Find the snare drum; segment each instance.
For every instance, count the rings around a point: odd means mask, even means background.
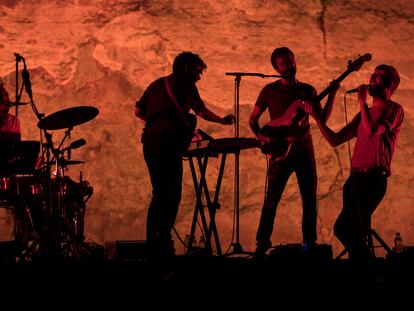
[[[27,200],[33,198],[33,196],[40,195],[42,191],[40,183],[31,175],[25,175],[19,176],[13,175],[15,176],[4,177],[0,177],[0,197],[15,198],[23,200]]]
[[[20,176],[16,176],[16,194],[20,199],[27,200],[32,200],[33,198],[42,194],[42,187],[41,185],[34,176],[30,175],[24,175]]]

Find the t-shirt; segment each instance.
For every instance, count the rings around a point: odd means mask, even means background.
[[[259,95],[255,105],[259,107],[262,110],[268,109],[270,118],[272,120],[288,118],[296,118],[300,116],[301,121],[300,125],[302,129],[303,136],[310,136],[310,131],[309,118],[301,108],[299,111],[293,111],[294,114],[287,116],[285,114],[291,105],[295,105],[296,100],[312,100],[316,95],[316,91],[314,87],[305,83],[299,82],[294,86],[290,86],[282,84],[280,79],[276,81],[266,85],[262,90]],[[320,103],[314,103],[318,105],[318,109],[320,109]]]
[[[365,132],[361,123],[361,113],[358,113],[351,122],[350,126],[354,126],[356,129],[356,135],[357,139],[354,150],[351,163],[352,168],[379,168],[384,170],[389,174],[391,174],[391,162],[400,130],[404,117],[404,111],[401,105],[392,101],[389,105],[380,107],[376,106],[370,107],[369,109],[373,122],[381,124],[385,126],[385,132],[381,134],[375,133],[369,136]]]
[[[163,77],[156,80],[149,85],[140,99],[136,104],[139,108],[146,121],[142,137],[142,142],[145,143],[151,141],[157,140],[157,143],[168,143],[176,134],[183,122],[179,112],[175,104],[168,94],[166,89],[164,80],[167,77]],[[171,89],[184,114],[188,113],[191,109],[197,114],[203,109],[204,103],[200,97],[196,85],[193,83],[187,85],[186,89]]]
[[[20,123],[19,119],[15,116],[8,113],[5,117],[0,119],[0,141],[14,141],[19,140],[21,139],[20,128]]]

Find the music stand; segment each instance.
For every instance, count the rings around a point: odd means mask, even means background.
[[[240,232],[239,228],[240,224],[239,195],[239,158],[240,150],[235,152],[235,159],[234,182],[234,198],[235,220],[235,233],[236,239],[231,246],[233,249],[230,253],[226,254],[229,256],[235,254],[252,254],[249,252],[244,252],[240,242]],[[242,76],[254,76],[263,78],[274,77],[281,77],[277,75],[268,75],[260,73],[238,72],[228,72],[224,75],[235,76],[234,101],[234,109],[235,121],[234,123],[235,127],[234,136],[236,140],[239,138],[239,104],[240,84]]]

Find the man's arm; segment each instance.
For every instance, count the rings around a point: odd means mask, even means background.
[[[262,146],[263,145],[269,142],[270,142],[270,138],[263,135],[260,132],[259,118],[260,118],[264,111],[263,109],[256,105],[255,105],[251,114],[249,118],[249,125],[252,131],[260,141]]]
[[[354,118],[353,120],[338,132],[335,132],[327,126],[322,117],[321,114],[315,111],[314,107],[311,102],[308,101],[303,103],[305,111],[313,116],[316,121],[321,132],[324,137],[333,148],[351,139],[356,136],[356,132],[358,123],[358,119]]]
[[[229,125],[233,124],[234,120],[234,114],[229,114],[222,118],[208,108],[207,107],[201,97],[195,84],[192,84],[187,90],[187,99],[188,103],[192,109],[196,114],[198,116],[207,121],[221,124],[225,125]]]
[[[222,118],[220,117],[204,105],[203,105],[201,109],[198,113],[197,115],[204,119],[205,120],[225,125],[229,125],[233,124],[234,119],[234,115],[232,114],[226,115],[226,116]]]
[[[361,121],[363,129],[368,136],[379,135],[383,134],[386,130],[385,125],[377,122],[374,122],[368,107],[367,101],[368,91],[368,87],[365,85],[360,85],[358,88],[358,100],[360,105],[361,115]]]
[[[326,123],[328,120],[330,116],[332,111],[333,105],[336,95],[337,92],[340,86],[341,85],[334,80],[333,80],[330,85],[330,90],[327,101],[322,111],[322,119],[323,123]]]
[[[253,133],[258,137],[259,137],[260,131],[259,119],[262,114],[263,114],[264,110],[257,106],[254,106],[253,110],[249,118],[249,125]]]

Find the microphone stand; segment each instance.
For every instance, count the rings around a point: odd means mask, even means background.
[[[19,63],[20,61],[24,61],[24,58],[17,53],[14,53],[15,59],[15,105],[15,116],[18,117],[18,108],[23,89],[23,83],[22,85],[19,92]]]
[[[18,73],[20,58],[15,53],[15,99],[17,103],[18,101],[19,90],[18,92],[19,85],[19,77]],[[15,116],[18,117],[18,105],[16,105],[15,108]]]
[[[234,185],[234,199],[235,221],[235,230],[236,240],[232,243],[233,251],[226,255],[239,254],[243,254],[248,253],[243,251],[240,241],[240,220],[239,197],[239,157],[240,151],[236,147],[235,156]],[[242,76],[255,76],[259,77],[264,78],[276,77],[277,78],[282,76],[274,75],[268,75],[260,73],[238,72],[228,72],[224,75],[235,76],[234,99],[235,129],[234,134],[236,142],[239,138],[239,111],[240,85]]]
[[[43,132],[46,139],[46,171],[45,178],[46,176],[45,206],[47,215],[46,220],[46,225],[43,240],[40,244],[40,249],[41,255],[50,256],[59,256],[60,248],[60,240],[58,237],[60,234],[60,227],[61,225],[59,220],[60,214],[60,198],[58,195],[58,210],[54,212],[53,205],[52,189],[51,170],[51,152],[54,160],[59,158],[59,151],[54,146],[52,138],[52,134],[48,133],[46,129],[42,129]],[[24,68],[22,73],[23,81],[23,85],[29,98],[32,109],[39,121],[43,119],[45,115],[39,112],[34,102],[31,87],[30,77],[26,66],[25,59],[15,52],[16,59],[19,57],[21,61],[23,61]],[[44,154],[43,150],[41,154]],[[47,242],[44,245],[43,242]]]

